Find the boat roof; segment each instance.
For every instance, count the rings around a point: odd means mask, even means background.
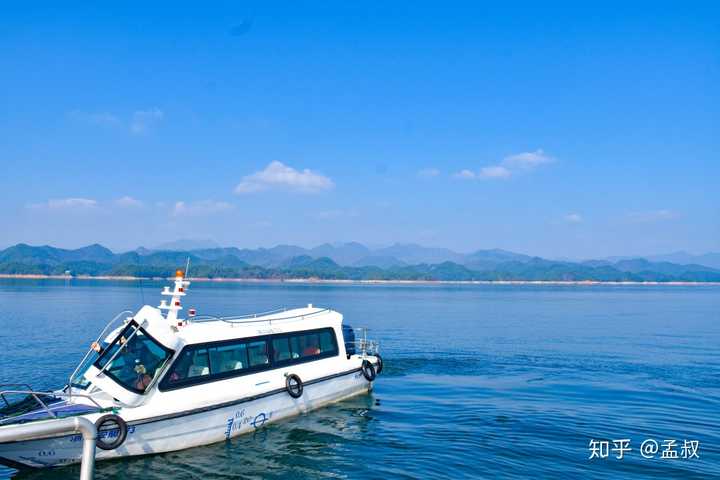
[[[339,325],[342,321],[342,315],[335,311],[329,309],[310,306],[301,308],[277,311],[269,314],[261,314],[247,315],[240,317],[200,317],[184,322],[178,328],[177,336],[186,344],[192,344],[258,336],[274,333],[280,333]]]

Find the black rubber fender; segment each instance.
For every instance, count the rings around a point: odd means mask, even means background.
[[[383,365],[383,360],[380,354],[379,353],[375,355],[377,360],[375,367],[377,375],[378,374],[380,374],[382,372],[384,364]]]
[[[286,375],[286,389],[289,395],[294,398],[299,398],[302,396],[304,387],[302,381],[298,375],[294,374]]]
[[[123,444],[127,436],[128,430],[126,422],[119,416],[115,414],[108,414],[100,417],[95,423],[97,433],[96,446],[103,450],[114,450]],[[106,431],[113,431],[118,430],[117,436],[107,436],[110,438],[107,438],[101,434]]]
[[[364,360],[361,369],[362,374],[368,382],[373,382],[377,375],[375,368],[368,360]]]

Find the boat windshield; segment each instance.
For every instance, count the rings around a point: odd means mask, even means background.
[[[127,389],[137,393],[143,393],[156,377],[174,352],[159,343],[133,321],[123,331],[109,346],[102,351],[95,365],[98,369],[103,369],[106,374]]]

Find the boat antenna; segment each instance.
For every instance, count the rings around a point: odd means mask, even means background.
[[[190,260],[190,256],[188,256],[187,259],[185,273],[185,278],[189,278],[189,273]]]

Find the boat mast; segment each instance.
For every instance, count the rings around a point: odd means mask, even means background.
[[[186,289],[190,284],[190,282],[184,279],[184,272],[181,270],[177,270],[174,282],[174,288],[171,292],[170,287],[166,286],[161,293],[162,295],[171,297],[170,303],[168,305],[167,300],[162,300],[158,308],[167,312],[165,317],[170,325],[175,326],[180,322],[178,319],[178,312],[183,308],[181,305],[181,297],[186,296]]]

